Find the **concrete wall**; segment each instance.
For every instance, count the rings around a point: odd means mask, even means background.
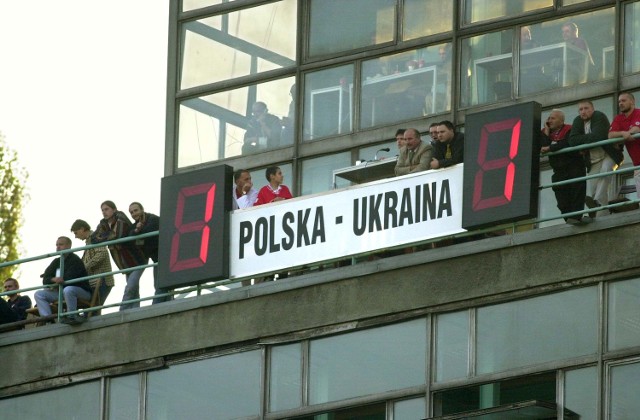
[[[37,389],[77,378],[98,377],[103,374],[162,365],[164,358],[226,347],[237,347],[289,337],[301,338],[309,335],[308,330],[343,325],[349,329],[374,318],[386,317],[390,320],[505,300],[585,283],[640,275],[640,260],[637,255],[640,244],[640,211],[601,218],[591,225],[577,227],[566,225],[503,236],[358,264],[353,266],[323,271],[241,289],[174,301],[160,305],[93,318],[79,327],[59,324],[2,334],[0,338],[0,356],[3,361],[3,373],[0,377],[0,396]]]

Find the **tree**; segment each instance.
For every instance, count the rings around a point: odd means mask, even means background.
[[[19,259],[20,238],[18,232],[23,220],[22,210],[27,197],[24,192],[28,175],[25,169],[19,166],[16,152],[8,147],[2,134],[0,132],[0,263]],[[0,267],[0,285],[7,278],[12,276],[18,266]]]

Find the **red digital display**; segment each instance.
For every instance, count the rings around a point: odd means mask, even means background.
[[[232,180],[232,168],[225,165],[213,167],[171,176],[163,178],[161,190],[161,213],[159,235],[159,262],[156,288],[172,288],[199,284],[204,282],[228,278],[229,270],[229,232],[228,221],[231,208]]]
[[[463,201],[462,228],[470,229],[530,218],[537,217],[539,172],[539,139],[541,106],[537,103],[533,102],[467,115],[465,123],[464,184],[472,188],[464,188]]]

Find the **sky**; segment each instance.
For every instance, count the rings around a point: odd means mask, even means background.
[[[148,212],[160,214],[160,184],[163,174],[165,133],[167,42],[169,0],[116,0],[105,2],[93,0],[32,0],[27,1],[0,1],[0,131],[9,147],[17,152],[19,163],[29,174],[23,226],[21,230],[21,257],[31,257],[55,251],[55,242],[58,236],[70,236],[75,248],[85,244],[74,238],[70,228],[75,219],[84,219],[93,227],[101,220],[100,204],[107,199],[112,201],[126,214],[131,201],[140,201]],[[40,275],[50,262],[50,258],[22,265],[16,275],[22,288],[41,284]],[[121,300],[125,279],[121,273],[106,303],[115,303]],[[154,291],[151,269],[147,269],[141,280],[141,293],[149,295]]]

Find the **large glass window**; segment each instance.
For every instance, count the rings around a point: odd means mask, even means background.
[[[638,378],[640,378],[640,363],[634,363],[632,364],[618,365],[611,367],[610,373],[611,377],[610,380],[611,386],[610,391],[609,418],[613,420],[620,420],[633,419],[637,418],[640,411],[640,398],[638,398]]]
[[[472,23],[501,18],[511,17],[525,13],[553,6],[553,0],[464,0],[464,19],[465,23]]]
[[[640,72],[640,2],[634,2],[632,3],[627,3],[624,10],[625,22],[624,56],[624,73],[626,74]],[[613,48],[611,50],[613,53]]]
[[[125,376],[115,377],[109,379],[109,393],[108,408],[109,419],[137,419],[140,408],[140,374],[134,374]]]
[[[307,74],[305,79],[304,128],[304,139],[309,140],[346,133],[352,131],[352,104],[354,69],[354,65],[348,65]]]
[[[395,11],[396,0],[311,0],[310,11],[309,56],[318,56],[367,47],[392,41],[394,37],[396,16]]]
[[[285,0],[278,2],[185,23],[183,27],[184,41],[182,62],[181,88],[183,89],[284,67],[294,67],[296,58],[297,8],[297,0]]]
[[[417,320],[310,341],[309,380],[309,404],[316,404],[399,389],[424,384],[426,380],[426,365],[425,358],[427,342],[426,331],[426,318]]]
[[[597,353],[598,292],[596,287],[588,287],[534,298],[479,308],[477,312],[477,370],[479,374],[497,372],[530,365]]]
[[[42,419],[46,418],[100,420],[100,381],[92,381],[87,383],[59,388],[48,391],[42,392],[0,400],[0,412],[7,417],[27,419]],[[14,416],[8,416],[11,412]]]
[[[393,404],[393,420],[410,420],[421,419],[426,417],[426,398],[422,397],[423,398],[418,398],[398,401]]]
[[[459,312],[437,315],[436,338],[436,382],[467,377],[468,373],[469,359],[469,339],[470,335],[469,322],[469,311],[461,311]]]
[[[640,346],[640,312],[638,309],[640,305],[640,279],[609,283],[608,306],[608,337],[607,346],[608,350],[615,350],[635,346]]]
[[[614,9],[612,8],[581,15],[520,28],[520,94],[524,95],[588,82],[612,77],[614,62]]]
[[[418,118],[427,115],[446,111],[450,108],[451,72],[451,44],[447,43],[366,61],[362,64],[360,126],[363,128],[399,122],[405,120]]]
[[[408,40],[440,33],[451,31],[453,26],[453,9],[454,1],[428,0],[405,0],[403,6],[403,39]]]
[[[336,185],[334,187],[333,170],[351,166],[351,152],[344,152],[339,154],[329,155],[302,161],[302,195],[307,195],[327,191],[333,188],[341,188],[351,185],[348,181],[342,178],[336,177],[335,181]]]
[[[179,108],[179,128],[178,167],[188,166],[235,156],[249,154],[289,145],[293,139],[282,135],[286,130],[283,126],[282,117],[289,115],[289,105],[292,100],[289,93],[296,79],[291,77],[182,101]]]
[[[277,411],[299,407],[302,403],[302,347],[300,343],[287,345],[271,347],[269,387],[270,411]]]
[[[261,388],[261,350],[251,351],[175,365],[166,369],[149,372],[147,384],[147,418],[156,419],[171,419],[184,418],[186,412],[192,418],[235,418],[253,416],[260,414]]]
[[[597,414],[598,390],[598,370],[596,366],[572,370],[565,372],[565,383],[564,392],[565,396],[564,407],[579,415],[580,420],[595,420],[599,418]]]
[[[462,70],[460,74],[461,80],[461,101],[463,106],[467,106],[494,102],[506,99],[511,99],[512,95],[513,68],[512,59],[513,30],[506,30],[480,35],[462,40]]]

